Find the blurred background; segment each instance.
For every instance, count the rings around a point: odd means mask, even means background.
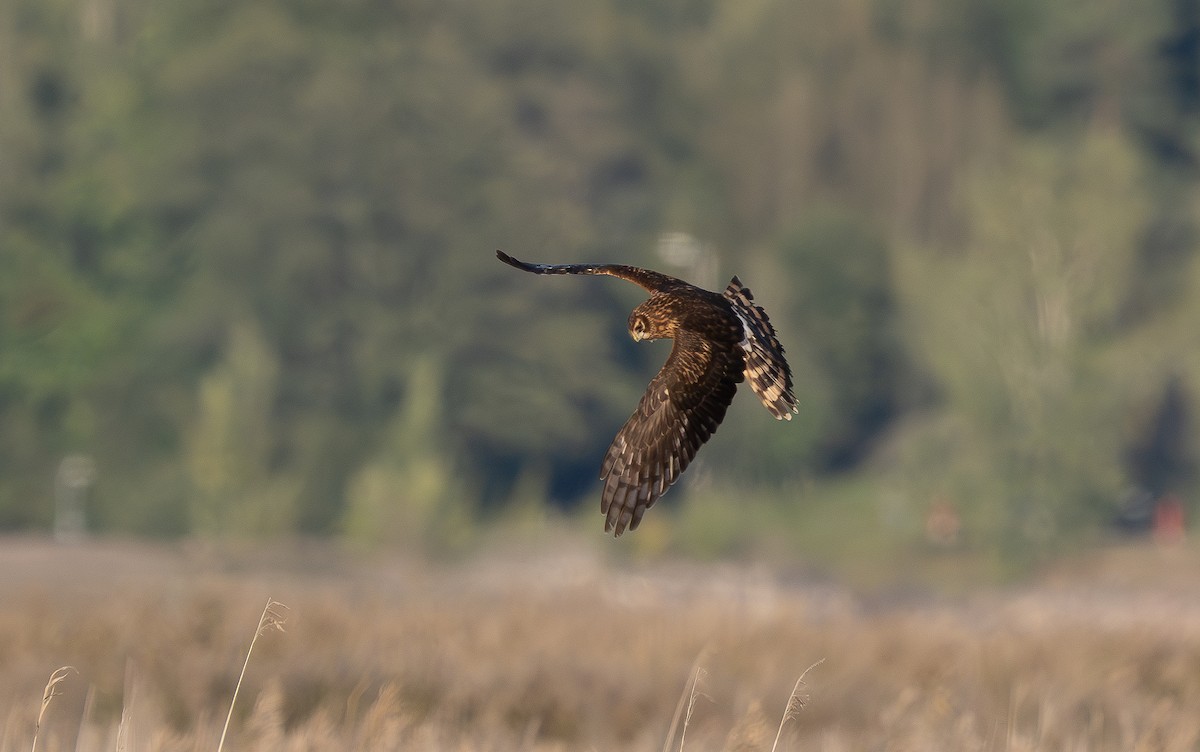
[[[948,553],[1005,566],[1134,534],[1177,540],[1198,508],[1195,400],[1200,387],[1200,271],[1194,261],[1200,214],[1200,0],[1041,2],[1034,0],[670,0],[244,1],[0,0],[0,530],[221,539],[313,536],[402,549],[465,551],[492,527],[576,527],[601,543],[597,472],[605,448],[668,353],[669,344],[634,345],[624,327],[642,292],[617,280],[525,276],[494,261],[496,247],[529,261],[638,263],[717,289],[738,273],[772,317],[796,375],[801,415],[777,425],[745,389],[685,479],[623,544],[637,551],[817,558],[839,567]]]

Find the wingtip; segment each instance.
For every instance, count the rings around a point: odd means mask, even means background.
[[[631,513],[625,508],[623,502],[617,503],[610,502],[608,508],[601,511],[605,514],[605,533],[611,533],[614,538],[618,538],[627,530],[633,530],[638,526],[633,522]]]
[[[537,265],[527,263],[519,260],[509,255],[501,250],[497,249],[496,254],[497,259],[506,264],[520,270],[540,274],[545,272]]]

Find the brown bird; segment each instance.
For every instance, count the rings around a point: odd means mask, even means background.
[[[498,250],[497,257],[504,263],[534,274],[576,274],[613,276],[637,284],[649,292],[651,297],[633,310],[627,324],[634,341],[673,338],[673,349],[659,373],[653,378],[638,407],[618,433],[603,460],[600,476],[604,482],[600,511],[606,515],[605,530],[619,536],[625,529],[636,530],[645,512],[673,484],[722,421],[739,383],[746,379],[767,409],[778,419],[790,419],[797,409],[790,369],[781,346],[764,310],[755,304],[750,290],[735,276],[722,294],[708,291],[667,275],[633,266],[577,264],[553,265],[524,263]]]

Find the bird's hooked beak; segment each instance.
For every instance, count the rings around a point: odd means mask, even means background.
[[[644,332],[636,330],[631,330],[630,334],[633,340],[637,342],[641,341],[644,337]]]

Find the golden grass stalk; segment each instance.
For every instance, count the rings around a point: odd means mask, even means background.
[[[120,719],[117,731],[116,752],[125,752],[131,747],[130,740],[132,733],[132,722],[131,717],[135,696],[134,670],[132,660],[127,660],[126,665],[122,707]]]
[[[683,690],[678,700],[663,748],[663,752],[669,752],[673,740],[684,710],[689,695],[686,681]],[[688,673],[688,677],[698,677],[701,670],[701,665],[709,650],[710,645],[705,645],[697,655]],[[693,679],[693,692],[695,683]],[[690,713],[690,703],[688,707]]]
[[[73,666],[63,666],[52,672],[46,685],[36,723],[33,738],[31,752],[36,752],[39,733],[44,719],[44,715],[53,698],[62,694],[59,686],[72,671],[79,673]]]
[[[699,682],[707,673],[701,668],[697,666],[694,676],[686,713],[684,717],[683,725],[680,734],[680,741],[679,750],[682,752],[684,748],[686,733],[697,697],[702,694],[698,691]]]
[[[781,736],[783,728],[787,721],[798,716],[800,711],[805,707],[809,699],[807,695],[800,694],[801,687],[805,686],[805,676],[814,668],[826,660],[822,658],[811,665],[800,675],[790,695],[782,718],[780,722],[772,748],[772,752],[776,752]]]
[[[82,748],[82,743],[86,732],[88,719],[90,718],[95,696],[95,686],[90,684],[88,690],[85,696],[84,704],[80,719],[79,726],[76,736],[75,752],[81,752]]]
[[[270,630],[284,631],[285,618],[281,610],[286,611],[288,606],[268,598],[253,638],[248,649],[231,701],[229,709],[217,749],[217,752],[222,752],[236,702],[253,650],[259,636]]]

